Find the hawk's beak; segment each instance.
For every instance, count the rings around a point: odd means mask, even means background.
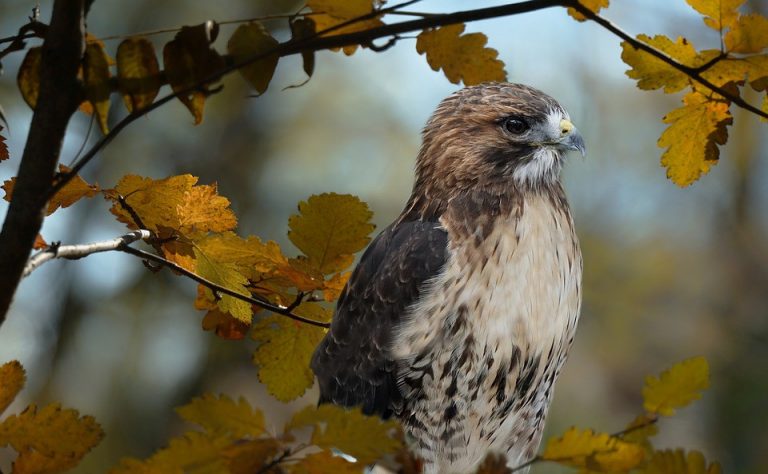
[[[563,119],[560,123],[560,129],[561,137],[559,143],[559,145],[565,149],[579,151],[583,158],[586,154],[586,149],[584,141],[578,129],[567,119]]]

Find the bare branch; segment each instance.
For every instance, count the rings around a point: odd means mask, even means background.
[[[27,262],[23,271],[23,277],[29,276],[33,271],[44,263],[50,260],[59,258],[72,259],[79,259],[95,253],[116,250],[139,240],[144,240],[151,237],[151,233],[147,230],[137,230],[111,240],[95,242],[87,244],[65,245],[54,244],[32,256]]]
[[[158,255],[154,254],[128,246],[123,246],[116,249],[123,252],[160,264],[186,276],[208,288],[213,292],[224,294],[263,308],[278,314],[283,315],[300,322],[326,328],[330,327],[330,324],[306,318],[291,312],[292,308],[272,303],[264,298],[260,297],[257,298],[243,295],[231,289],[224,287],[194,273],[181,266]]]
[[[0,325],[4,321],[36,237],[42,225],[45,208],[69,119],[73,115],[82,99],[81,85],[77,73],[84,50],[84,0],[56,0],[53,6],[52,18],[42,48],[43,61],[41,67],[38,102],[35,108],[19,170],[14,194],[0,232],[0,265],[3,275],[0,285]]]

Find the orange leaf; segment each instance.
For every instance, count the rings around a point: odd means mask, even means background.
[[[222,312],[217,308],[208,311],[202,321],[202,327],[205,331],[209,331],[213,330],[216,335],[224,339],[235,340],[241,340],[246,336],[250,326],[227,313]],[[201,286],[198,288],[205,288]],[[213,306],[216,307],[215,303]]]
[[[37,234],[33,247],[34,250],[39,250],[47,248],[49,245],[40,234]]]
[[[53,197],[48,203],[46,215],[50,215],[56,211],[59,207],[65,208],[70,206],[79,200],[86,197],[89,198],[97,194],[100,190],[99,186],[95,184],[93,185],[89,184],[78,175],[72,179],[60,190]],[[5,192],[4,200],[11,202],[16,181],[15,177],[5,181],[1,187]],[[70,168],[63,165],[59,165],[59,173],[65,174],[71,172]]]
[[[347,272],[343,273],[338,273],[326,281],[323,290],[323,294],[325,301],[335,301],[339,297],[351,274],[351,272]]]
[[[145,227],[154,232],[160,232],[164,227],[174,229],[177,233],[190,234],[197,232],[221,232],[235,228],[237,223],[235,215],[229,207],[229,200],[217,194],[217,185],[196,185],[198,178],[187,174],[157,180],[127,174],[107,196],[115,202],[110,210],[121,221],[134,229],[138,228],[133,216],[118,203],[118,195],[122,195],[135,214],[140,217]]]

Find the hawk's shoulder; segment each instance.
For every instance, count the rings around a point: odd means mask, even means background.
[[[316,349],[311,366],[318,378],[321,393],[320,403],[329,402],[346,406],[361,406],[365,413],[375,413],[388,418],[402,403],[396,382],[397,361],[392,358],[390,348],[394,331],[400,323],[409,306],[418,300],[425,282],[438,274],[448,258],[448,235],[438,222],[422,221],[399,221],[385,229],[375,238],[361,258],[339,299],[330,331]]]

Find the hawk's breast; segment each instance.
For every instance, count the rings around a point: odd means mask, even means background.
[[[511,213],[493,218],[480,216],[474,226],[443,221],[449,235],[449,257],[442,272],[431,281],[395,336],[392,349],[394,359],[402,361],[398,382],[405,399],[410,401],[401,416],[424,456],[433,457],[439,472],[466,472],[472,470],[488,450],[506,452],[512,465],[526,460],[538,446],[554,382],[572,342],[580,308],[581,256],[569,211],[548,196],[528,196]]]

